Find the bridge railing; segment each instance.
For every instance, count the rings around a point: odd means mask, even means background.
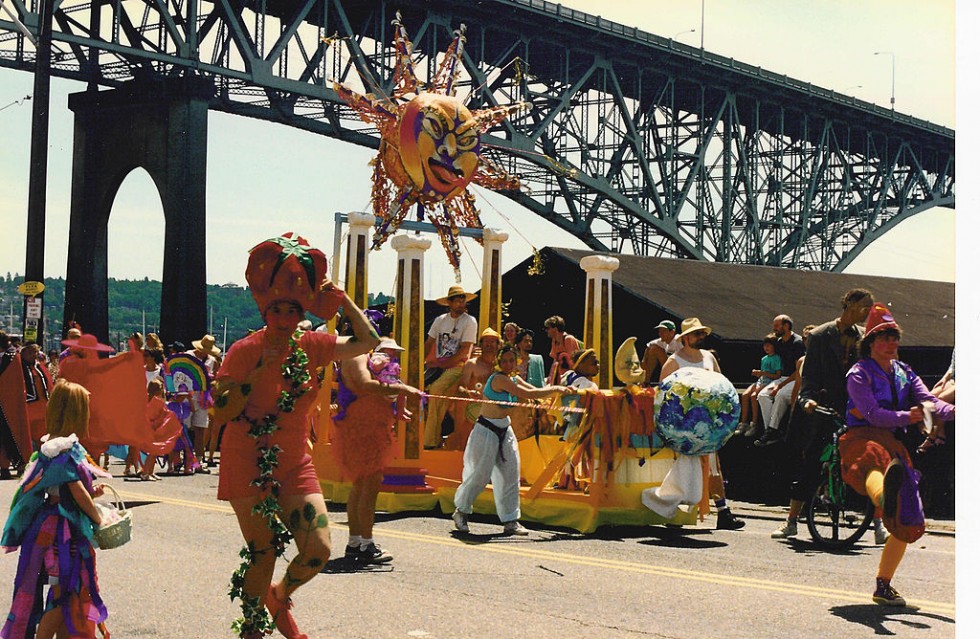
[[[915,126],[935,133],[952,137],[956,134],[952,129],[866,101],[787,76],[762,69],[761,67],[739,62],[730,57],[725,57],[642,30],[544,0],[504,0],[533,9],[614,34],[632,38],[645,43],[695,58],[708,63],[752,76],[784,87],[838,103],[842,103],[873,115],[887,117],[899,123]]]

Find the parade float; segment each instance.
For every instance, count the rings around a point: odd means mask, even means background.
[[[500,330],[502,321],[501,252],[507,233],[482,227],[473,197],[466,188],[471,182],[499,190],[519,188],[518,181],[489,162],[481,152],[480,133],[522,108],[519,104],[470,112],[454,95],[464,42],[463,27],[456,34],[428,87],[422,87],[413,70],[412,47],[399,20],[395,20],[395,87],[388,97],[336,84],[337,92],[365,121],[376,126],[383,140],[373,166],[372,213],[351,213],[341,217],[348,226],[345,268],[340,267],[341,220],[336,231],[333,272],[344,272],[347,291],[356,304],[366,307],[369,247],[378,248],[388,240],[398,255],[392,335],[403,348],[400,373],[404,382],[422,389],[424,329],[423,259],[432,242],[417,232],[395,234],[413,208],[438,236],[458,279],[460,233],[476,235],[484,250],[478,327]],[[681,509],[668,520],[641,505],[641,492],[659,486],[698,428],[718,448],[731,433],[731,428],[714,432],[715,416],[695,409],[704,395],[695,390],[668,408],[690,432],[680,439],[676,428],[665,438],[654,422],[656,390],[639,386],[643,378],[632,339],[612,353],[612,276],[620,263],[615,257],[591,255],[579,262],[586,275],[583,343],[597,353],[602,366],[596,380],[600,390],[586,392],[571,406],[554,405],[536,408],[538,423],[560,422],[568,412],[579,415],[575,435],[565,442],[559,434],[531,434],[520,440],[522,520],[590,532],[603,525],[695,524],[697,508]],[[453,510],[453,496],[462,476],[464,428],[442,448],[426,451],[421,444],[423,406],[413,405],[413,420],[397,424],[397,456],[386,470],[377,508],[385,512]],[[351,487],[335,460],[331,444],[330,374],[327,370],[312,452],[326,500],[345,504]],[[487,488],[473,506],[476,513],[494,513],[492,488]],[[453,410],[460,425],[465,405]],[[622,386],[614,387],[614,368]]]

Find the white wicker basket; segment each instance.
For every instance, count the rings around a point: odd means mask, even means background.
[[[110,549],[118,547],[130,542],[132,533],[132,513],[127,508],[118,493],[112,486],[105,484],[105,488],[111,491],[115,498],[115,504],[110,506],[115,508],[121,519],[97,528],[94,535],[100,549]]]

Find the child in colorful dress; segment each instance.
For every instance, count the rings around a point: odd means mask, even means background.
[[[27,637],[49,638],[57,636],[94,637],[97,623],[103,630],[107,611],[99,592],[93,542],[94,532],[103,520],[92,498],[102,496],[104,486],[93,484],[94,477],[109,477],[89,456],[78,440],[88,435],[89,392],[81,385],[59,380],[52,390],[46,412],[47,433],[39,451],[33,455],[13,500],[2,538],[2,545],[8,553],[20,547],[20,556],[15,577],[12,607],[0,634],[3,639],[21,639]],[[46,599],[40,597],[45,583],[48,587]]]

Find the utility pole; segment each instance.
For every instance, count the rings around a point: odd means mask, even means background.
[[[53,0],[40,0],[34,82],[29,187],[25,282],[44,282],[45,223],[49,128],[50,76]],[[43,291],[35,296],[41,298],[41,317],[28,319],[28,301],[25,295],[22,316],[24,329],[24,340],[33,339],[43,345]]]

